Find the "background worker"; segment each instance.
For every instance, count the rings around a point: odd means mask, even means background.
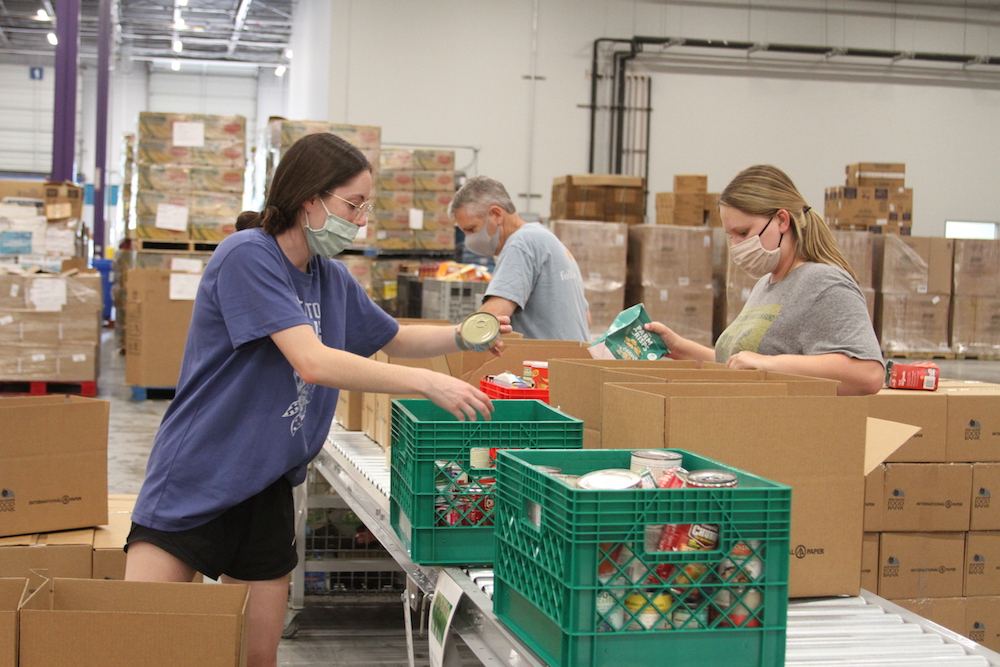
[[[729,369],[758,369],[839,380],[840,395],[864,395],[876,393],[884,384],[884,369],[881,351],[856,277],[822,217],[807,204],[788,176],[778,168],[764,164],[748,168],[737,175],[719,196],[720,216],[729,239],[732,262],[758,280],[740,314],[718,338],[714,349],[685,339],[658,321],[645,326],[648,330],[659,334],[675,359],[693,359],[725,363]]]
[[[401,326],[373,302],[341,262],[330,259],[347,247],[366,223],[372,189],[372,167],[361,152],[334,134],[313,134],[296,141],[277,165],[263,212],[247,212],[240,216],[239,231],[222,241],[207,264],[198,289],[177,389],[155,438],[127,542],[126,580],[189,582],[197,571],[223,582],[249,585],[248,667],[274,667],[287,607],[289,576],[297,562],[293,488],[305,480],[307,466],[318,453],[329,434],[340,389],[400,394],[420,393],[461,420],[489,419],[493,404],[484,393],[457,378],[423,369],[380,363],[367,358],[380,349],[399,357],[428,357],[454,352],[463,347],[455,326]],[[509,322],[503,318],[500,331],[510,332]]]
[[[554,234],[539,223],[527,223],[519,217],[508,193],[500,182],[484,176],[469,179],[456,194],[449,208],[449,214],[456,226],[466,234],[465,245],[471,252],[496,259],[495,269],[480,309],[498,316],[509,316],[514,331],[532,339],[572,340],[589,342],[589,310],[584,294],[581,272],[571,253]]]

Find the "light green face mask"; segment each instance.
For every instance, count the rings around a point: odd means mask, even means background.
[[[321,198],[320,202],[327,214],[326,220],[323,227],[317,230],[310,228],[306,222],[304,228],[308,247],[311,253],[329,259],[338,255],[349,245],[353,242],[360,228],[355,224],[330,213]]]

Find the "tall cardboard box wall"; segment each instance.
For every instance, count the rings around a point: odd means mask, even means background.
[[[179,282],[191,280],[187,275],[163,269],[131,269],[128,275],[128,298],[127,302],[128,324],[126,351],[126,383],[133,386],[154,387],[176,387],[193,309],[193,295],[188,291],[182,292],[179,299],[176,287]]]

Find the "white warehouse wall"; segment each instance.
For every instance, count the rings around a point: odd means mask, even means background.
[[[547,215],[552,177],[587,171],[588,140],[591,53],[594,40],[602,37],[665,36],[995,55],[1000,48],[1000,28],[957,22],[943,15],[941,21],[847,15],[887,6],[877,2],[787,0],[786,5],[825,12],[753,10],[751,2],[636,2],[629,0],[424,0],[415,4],[390,0],[329,0],[330,20],[316,58],[327,58],[328,121],[382,126],[384,143],[478,146],[480,160],[469,172],[487,174],[505,182],[522,211],[529,209],[524,193],[536,194],[529,210]],[[945,219],[1000,220],[1000,191],[991,187],[1000,171],[1000,134],[995,129],[1000,107],[1000,75],[984,87],[967,87],[955,69],[954,85],[901,80],[889,75],[846,76],[821,70],[767,73],[674,66],[644,59],[630,71],[652,75],[650,192],[670,190],[675,173],[707,173],[711,190],[719,191],[740,168],[766,161],[786,169],[813,206],[821,207],[824,187],[842,184],[844,165],[859,161],[907,162],[908,185],[914,187],[914,234],[942,235]],[[287,117],[306,118],[298,109],[319,110],[320,104],[296,104],[319,91],[319,77],[299,74],[312,67],[309,54],[296,49]],[[538,82],[532,111],[530,74],[536,45]],[[299,12],[310,12],[324,0],[299,4]],[[460,167],[472,152],[458,153]]]

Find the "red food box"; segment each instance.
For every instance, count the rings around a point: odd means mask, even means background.
[[[922,361],[906,364],[898,363],[888,360],[886,368],[886,385],[891,388],[924,390],[933,391],[937,389],[940,375],[940,369],[935,363],[928,361]]]

